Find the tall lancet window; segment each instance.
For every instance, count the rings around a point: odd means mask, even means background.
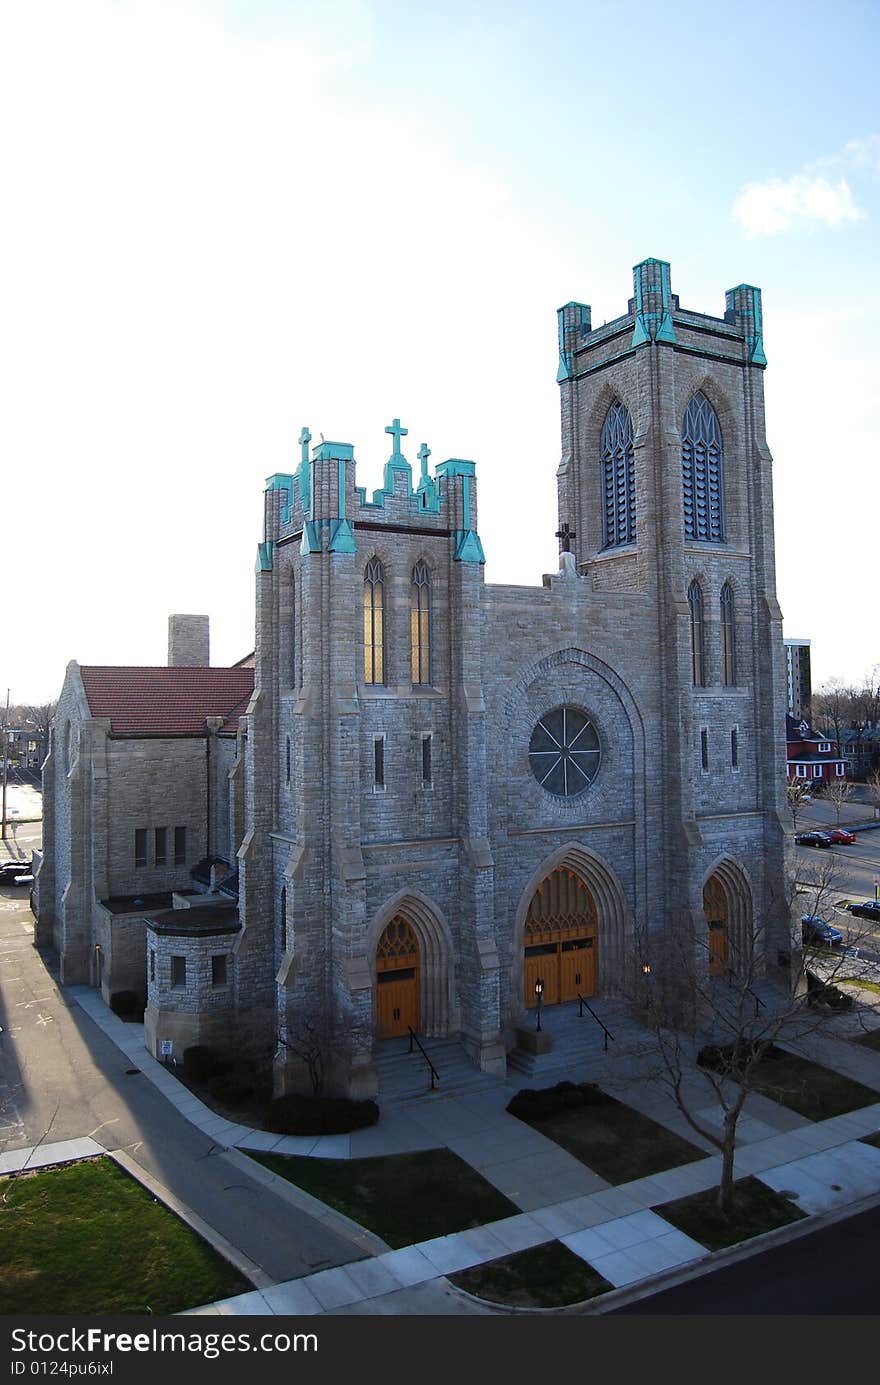
[[[607,548],[633,542],[636,537],[635,484],[632,419],[628,409],[617,400],[609,410],[602,429],[601,455],[603,500],[603,546]]]
[[[735,686],[737,681],[736,662],[736,640],[734,594],[730,583],[726,582],[722,588],[720,598],[721,659],[722,665],[722,681],[725,686]]]
[[[692,658],[692,679],[694,686],[705,686],[705,646],[703,593],[699,582],[694,579],[688,590],[688,599],[690,614]]]
[[[684,415],[682,434],[682,457],[684,532],[687,539],[711,542],[724,542],[723,470],[723,450],[720,426],[715,411],[703,392],[697,392],[691,400]]]
[[[364,580],[364,680],[366,684],[385,684],[384,640],[384,571],[380,561],[374,557],[366,564]]]
[[[413,685],[428,685],[431,681],[430,625],[431,621],[431,585],[429,569],[424,561],[419,561],[413,568],[411,586],[411,676]]]

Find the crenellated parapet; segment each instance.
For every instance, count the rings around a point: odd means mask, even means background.
[[[357,484],[354,449],[351,443],[322,440],[309,449],[313,435],[303,427],[299,440],[303,456],[295,472],[273,474],[266,481],[264,541],[258,546],[257,572],[272,570],[274,545],[299,536],[301,553],[357,553],[357,528],[397,530],[452,540],[454,561],[483,563],[485,559],[477,530],[476,471],[474,462],[453,458],[438,464],[432,476],[429,466],[431,450],[424,441],[418,449],[419,471],[417,479],[401,444],[408,431],[397,418],[384,430],[393,437],[392,450],[384,466],[383,485],[372,490]]]

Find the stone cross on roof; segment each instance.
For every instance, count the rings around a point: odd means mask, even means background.
[[[428,459],[431,454],[431,450],[426,443],[421,443],[418,454],[421,464],[421,478],[426,481],[428,474]]]
[[[308,426],[304,426],[301,431],[299,439],[302,449],[302,463],[307,464],[309,459],[308,454],[308,445],[312,437]]]
[[[566,553],[571,551],[571,540],[576,537],[576,532],[571,530],[567,522],[565,522],[555,536],[561,540],[561,551]]]
[[[394,435],[394,441],[393,456],[402,456],[400,445],[400,438],[408,434],[408,429],[401,426],[399,418],[394,418],[392,424],[385,427],[385,432]]]

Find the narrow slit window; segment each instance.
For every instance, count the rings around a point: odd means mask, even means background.
[[[186,987],[186,958],[183,956],[172,956],[170,960],[171,964],[171,987],[176,989]]]
[[[227,954],[214,954],[211,959],[212,967],[212,987],[221,987],[227,984]]]
[[[373,748],[374,752],[373,783],[374,790],[384,790],[386,786],[385,779],[385,736],[375,737]]]
[[[422,736],[422,740],[421,744],[422,750],[422,788],[430,788],[432,785],[432,734],[427,734]]]
[[[135,829],[134,854],[134,863],[136,868],[141,868],[146,866],[147,862],[147,829]]]
[[[709,756],[708,729],[703,726],[700,731],[700,741],[701,763],[702,770],[705,772],[709,770]]]
[[[167,863],[167,829],[164,827],[156,827],[154,834],[154,840],[155,862],[156,866],[165,866]]]
[[[738,770],[739,763],[738,727],[732,727],[730,735],[731,759],[731,767]]]
[[[176,826],[174,830],[174,865],[185,865],[187,857],[186,838],[186,826]]]

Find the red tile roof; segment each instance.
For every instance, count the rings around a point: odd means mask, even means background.
[[[123,667],[83,666],[80,670],[91,714],[94,718],[110,718],[112,734],[130,736],[188,735],[204,733],[207,716],[224,717],[223,730],[237,730],[237,718],[244,713],[253,690],[254,672],[251,668]]]

